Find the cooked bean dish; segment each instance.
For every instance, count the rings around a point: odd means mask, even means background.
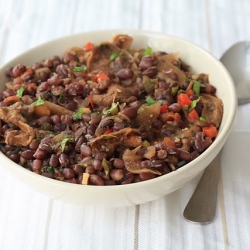
[[[62,55],[36,62],[32,65],[25,65],[21,63],[5,70],[8,80],[5,84],[6,88],[0,95],[0,142],[1,151],[9,158],[24,168],[37,174],[60,181],[84,185],[119,185],[139,182],[165,175],[182,167],[203,153],[213,142],[216,138],[223,114],[223,103],[216,95],[216,89],[209,81],[208,75],[204,73],[199,74],[190,72],[188,65],[181,60],[178,53],[169,53],[161,51],[154,51],[149,47],[138,50],[133,49],[133,39],[127,35],[120,34],[115,36],[111,42],[103,42],[99,44],[94,44],[90,41],[81,47],[72,47]]]

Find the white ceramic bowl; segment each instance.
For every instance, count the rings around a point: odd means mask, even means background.
[[[4,90],[4,83],[7,81],[4,75],[5,69],[18,63],[23,63],[29,65],[35,62],[58,55],[62,55],[64,51],[73,46],[82,46],[87,42],[99,43],[103,41],[111,41],[116,34],[127,34],[133,37],[134,41],[132,45],[133,48],[146,48],[148,44],[153,50],[159,50],[169,52],[180,52],[180,56],[182,60],[191,66],[191,71],[198,73],[209,73],[210,81],[217,89],[217,96],[222,99],[224,106],[224,113],[219,133],[214,143],[200,156],[188,164],[178,170],[157,178],[143,182],[132,184],[116,186],[85,186],[62,182],[47,178],[26,170],[10,160],[0,152],[0,165],[7,170],[20,181],[39,193],[44,194],[50,198],[81,205],[92,206],[106,206],[115,207],[139,204],[151,201],[168,194],[182,187],[204,170],[209,163],[215,158],[226,141],[230,131],[235,115],[237,103],[234,85],[231,77],[223,65],[214,57],[209,53],[197,46],[185,40],[165,34],[145,31],[125,30],[108,30],[106,31],[96,31],[73,35],[51,41],[31,49],[15,58],[3,66],[0,71],[0,91]]]

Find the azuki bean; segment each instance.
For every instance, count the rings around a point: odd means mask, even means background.
[[[23,73],[25,72],[26,68],[23,64],[18,64],[15,66],[14,67],[12,71],[12,76],[15,78],[19,76]]]
[[[198,134],[197,132],[194,138],[194,149],[199,153],[203,152],[205,148],[204,143],[204,134],[202,132],[198,132]]]
[[[92,164],[94,168],[94,169],[99,171],[103,169],[102,162],[101,160],[94,159],[92,163]]]
[[[107,153],[103,151],[98,152],[95,156],[95,159],[98,160],[102,161],[103,159],[107,157]]]
[[[179,152],[178,156],[179,154],[179,156],[182,160],[189,161],[191,157],[190,153],[188,151],[180,149]]]
[[[59,156],[59,162],[61,166],[65,167],[69,166],[69,158],[65,153],[61,153]],[[72,176],[71,178],[73,178]]]
[[[28,150],[30,149],[23,151],[20,156],[26,160],[32,160],[33,159],[34,151],[32,150]]]
[[[119,158],[115,158],[113,161],[113,167],[120,169],[124,168],[124,161],[123,160]]]
[[[91,174],[95,174],[96,171],[94,167],[92,166],[88,166],[87,168],[86,166],[85,172]]]
[[[37,159],[43,160],[44,159],[47,157],[47,153],[43,150],[39,148],[38,147],[33,156]]]
[[[39,172],[41,169],[42,165],[42,161],[38,159],[35,159],[32,163],[31,167],[34,172]]]
[[[179,113],[180,111],[180,105],[178,103],[174,103],[168,106],[168,110],[174,112],[175,113]]]
[[[91,156],[92,155],[92,151],[91,147],[87,146],[89,145],[83,144],[82,144],[80,148],[80,153],[81,151],[82,156]]]
[[[63,174],[66,179],[71,179],[75,177],[75,172],[70,168],[64,168],[63,170]]]
[[[127,173],[124,178],[124,179],[121,183],[122,185],[127,184],[129,184],[133,182],[134,178],[134,174],[130,173]]]
[[[120,69],[117,73],[117,76],[122,80],[126,80],[132,78],[133,78],[134,74],[133,70],[132,70],[129,68],[124,68]]]
[[[110,176],[113,180],[118,181],[119,181],[124,177],[124,173],[122,169],[112,169],[110,172]]]
[[[145,161],[141,161],[140,164],[140,168],[147,168],[151,167],[151,161],[149,160],[143,160]]]
[[[152,55],[146,55],[148,56],[143,56],[140,63],[139,62],[139,66],[142,70],[146,70],[146,69],[151,67],[153,66],[154,58]]]
[[[84,168],[78,164],[74,164],[76,165],[71,166],[72,170],[78,175],[84,172]]]
[[[85,122],[89,122],[91,120],[91,116],[88,114],[84,114],[83,113],[82,118]]]
[[[132,119],[136,117],[137,115],[137,110],[132,107],[126,107],[120,112],[125,115],[129,118]],[[109,119],[108,121],[110,121]]]
[[[155,175],[154,173],[146,172],[141,172],[143,173],[139,173],[139,177],[141,181],[150,180],[148,179],[152,179],[156,176]]]
[[[12,153],[9,157],[11,160],[17,163],[19,163],[20,159],[20,155],[17,153]]]
[[[53,167],[57,167],[59,163],[59,157],[55,154],[53,154],[50,156],[49,165]]]
[[[147,68],[143,73],[143,75],[147,76],[151,78],[155,76],[156,75],[158,71],[156,67],[154,66]]]
[[[89,178],[89,181],[93,184],[99,186],[104,186],[105,184],[104,180],[99,176],[95,174],[91,174]]]

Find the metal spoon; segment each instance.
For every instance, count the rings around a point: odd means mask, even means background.
[[[216,207],[218,190],[218,186],[220,171],[220,159],[221,153],[219,153],[217,157],[208,165],[203,174],[198,184],[183,213],[184,217],[189,221],[199,224],[207,224],[213,221],[216,211]],[[233,79],[236,84],[236,88],[238,100],[238,105],[249,103],[250,101],[250,42],[241,42],[237,43],[227,50],[221,58],[221,61],[230,73]]]

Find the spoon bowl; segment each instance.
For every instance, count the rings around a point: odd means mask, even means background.
[[[244,42],[239,42],[235,44],[226,51],[221,58],[221,61],[230,73],[235,83],[236,87],[237,94],[238,100],[238,104],[245,104],[250,102],[250,41],[242,41]]]

